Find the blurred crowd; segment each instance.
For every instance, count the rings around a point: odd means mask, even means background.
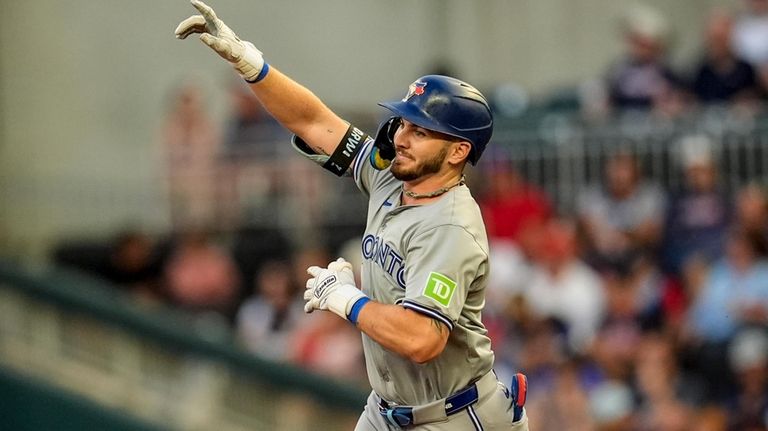
[[[487,191],[480,200],[491,242],[492,273],[484,317],[497,351],[497,370],[502,376],[524,369],[530,377],[529,414],[543,429],[594,430],[764,430],[768,424],[768,218],[768,194],[759,184],[748,184],[731,197],[720,188],[716,166],[705,151],[689,153],[684,162],[684,182],[679,190],[669,190],[643,177],[634,155],[618,150],[607,159],[601,184],[581,190],[575,214],[555,214],[546,194],[521,178],[510,163],[490,164]]]
[[[701,105],[726,104],[737,110],[751,112],[758,110],[768,94],[768,3],[764,0],[743,0],[739,13],[721,7],[709,11],[703,24],[696,56],[681,65],[673,62],[671,53],[675,34],[672,25],[662,13],[655,9],[639,4],[627,11],[621,22],[621,34],[624,48],[622,54],[610,65],[601,79],[586,82],[580,87],[579,100],[584,113],[590,116],[599,116],[619,110],[648,110],[663,117],[674,117]]]
[[[768,184],[751,181],[735,190],[727,188],[711,140],[693,135],[679,144],[679,185],[663,184],[645,176],[636,154],[618,145],[605,156],[600,181],[577,190],[576,206],[565,213],[539,185],[529,182],[513,160],[492,154],[473,173],[473,191],[482,210],[490,240],[492,273],[483,317],[496,350],[498,376],[508,381],[518,369],[530,377],[528,412],[537,430],[576,430],[745,431],[768,430]],[[308,265],[325,265],[339,255],[358,263],[363,217],[345,234],[336,233],[307,239],[301,246],[274,225],[285,215],[262,212],[252,199],[274,199],[285,193],[300,193],[304,206],[290,215],[299,225],[324,216],[320,201],[327,175],[315,167],[292,168],[311,164],[289,155],[288,134],[272,121],[242,84],[231,85],[232,114],[223,133],[215,129],[196,86],[183,86],[173,98],[163,136],[173,232],[160,236],[129,228],[107,244],[66,243],[54,250],[55,262],[88,271],[126,289],[141,302],[166,304],[206,316],[215,315],[232,328],[243,347],[258,355],[365,385],[360,335],[354,328],[329,313],[304,314],[302,297]],[[664,16],[646,6],[631,10],[622,24],[626,53],[609,67],[604,77],[579,87],[579,115],[595,119],[634,109],[670,118],[713,103],[747,116],[760,112],[768,96],[768,0],[743,0],[737,11],[713,10],[702,25],[701,55],[689,68],[673,68],[666,59],[673,29]],[[281,158],[278,168],[270,161]]]

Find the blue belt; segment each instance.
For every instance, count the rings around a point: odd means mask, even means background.
[[[380,414],[392,425],[404,427],[414,424],[413,411],[413,407],[403,406],[396,406],[390,407],[389,403],[379,397],[379,401],[378,405]],[[450,396],[445,399],[445,415],[449,416],[458,412],[478,401],[478,390],[476,384],[472,385]]]

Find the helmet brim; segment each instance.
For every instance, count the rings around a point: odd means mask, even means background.
[[[456,131],[445,126],[414,105],[403,101],[398,101],[394,102],[380,102],[379,105],[389,110],[394,114],[420,127],[446,134],[458,138],[462,140],[466,140],[466,138],[456,134]]]

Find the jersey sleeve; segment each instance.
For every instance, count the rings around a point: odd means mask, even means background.
[[[391,176],[388,169],[380,171],[374,168],[369,161],[373,146],[374,141],[372,137],[367,137],[359,152],[355,156],[352,164],[343,175],[348,176],[352,176],[358,188],[368,197],[378,184],[385,180],[387,175]],[[316,154],[311,148],[298,137],[294,135],[291,141],[292,146],[295,151],[304,157],[309,159],[319,166],[323,166],[329,158],[329,156]]]
[[[369,137],[359,153],[356,155],[352,168],[352,175],[357,186],[362,192],[369,196],[378,188],[388,182],[393,180],[392,176],[388,168],[383,170],[375,169],[370,161],[371,154],[374,150],[374,139]]]
[[[452,330],[465,305],[466,298],[478,277],[486,275],[488,267],[488,257],[472,235],[460,226],[447,225],[435,228],[412,239],[408,247],[406,267],[406,294],[400,305],[404,307],[438,320]]]

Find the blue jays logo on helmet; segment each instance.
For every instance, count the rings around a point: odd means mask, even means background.
[[[424,94],[427,83],[422,81],[417,80],[409,86],[408,92],[402,101],[406,101],[415,95],[419,96]]]
[[[450,77],[438,75],[427,75],[418,79],[410,85],[407,95],[400,101],[378,103],[398,117],[424,128],[457,137],[470,143],[472,147],[468,159],[473,165],[477,162],[491,138],[493,127],[493,118],[490,106],[484,96],[474,87],[460,80]],[[377,132],[377,139],[391,139],[388,135],[389,126]]]

